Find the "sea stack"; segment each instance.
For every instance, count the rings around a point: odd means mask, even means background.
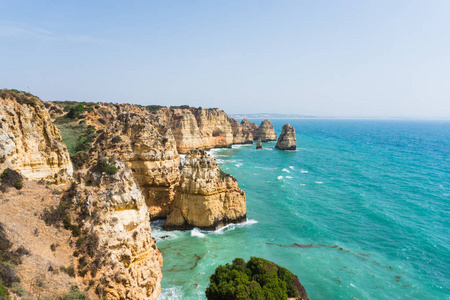
[[[163,229],[170,230],[182,230],[191,229],[197,227],[208,230],[213,230],[231,223],[236,223],[246,221],[246,203],[245,192],[239,188],[237,181],[234,177],[221,171],[215,159],[202,150],[192,150],[186,155],[185,162],[181,172],[182,173],[179,187],[177,189],[172,212],[168,216]]]
[[[282,132],[279,137],[276,145],[275,148],[282,150],[296,150],[296,144],[295,129],[288,123],[282,127]]]
[[[263,120],[260,125],[258,129],[256,130],[254,134],[254,138],[255,140],[261,137],[261,141],[264,142],[274,141],[278,138],[274,130],[274,128],[272,124],[269,120]]]
[[[258,138],[256,145],[256,149],[262,149],[262,143],[261,138]]]

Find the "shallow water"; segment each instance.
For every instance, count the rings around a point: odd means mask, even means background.
[[[205,299],[204,292],[209,282],[209,277],[218,265],[230,262],[236,257],[247,259],[251,256],[263,257],[286,267],[299,277],[311,299],[450,299],[450,122],[331,120],[273,120],[275,129],[279,134],[283,124],[289,122],[296,128],[298,151],[274,151],[275,142],[263,143],[264,150],[256,150],[254,145],[233,146],[233,149],[215,149],[211,151],[223,169],[237,178],[241,188],[246,191],[248,221],[242,224],[231,225],[213,232],[199,230],[166,232],[161,229],[161,221],[152,224],[152,233],[164,258],[161,299]]]

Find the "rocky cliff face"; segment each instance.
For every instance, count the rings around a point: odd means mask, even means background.
[[[108,125],[104,127],[103,132],[96,141],[90,153],[90,158],[96,158],[100,155],[104,155],[122,160],[131,168],[133,176],[137,181],[142,189],[152,218],[159,218],[167,216],[171,208],[171,203],[174,197],[174,188],[179,179],[180,173],[180,158],[177,151],[175,140],[170,129],[160,133],[152,124],[152,120],[146,116],[134,112],[130,112],[127,108],[119,107],[115,113],[117,117],[113,117]]]
[[[249,130],[246,130],[239,122],[234,119],[230,118],[229,120],[232,128],[233,134],[233,144],[252,144],[253,142],[253,131]]]
[[[295,129],[288,123],[282,127],[282,132],[279,137],[276,145],[275,148],[282,150],[296,150],[296,142]]]
[[[30,94],[13,90],[0,90],[0,171],[6,168],[11,168],[16,170],[26,177],[31,180],[38,180],[43,179],[52,182],[59,182],[64,181],[72,176],[72,166],[67,149],[63,142],[59,132],[53,124],[42,101],[38,98]]]
[[[214,229],[233,222],[241,222],[246,220],[246,207],[245,192],[240,189],[235,178],[228,174],[223,173],[219,168],[215,160],[203,151],[199,150],[193,150],[187,154],[183,168],[179,187],[178,187],[173,210],[168,216],[165,226],[166,229],[189,229],[195,227],[206,229]]]
[[[160,125],[171,129],[176,141],[177,148],[179,153],[186,153],[191,150],[196,149],[226,148],[230,147],[234,143],[252,143],[252,135],[242,131],[242,126],[233,119],[229,118],[226,113],[221,110],[217,109],[185,108],[163,108],[158,113],[160,121]]]
[[[241,123],[242,130],[244,134],[250,134],[253,136],[253,140],[256,140],[255,133],[257,131],[258,127],[256,123],[250,123],[248,119],[244,118],[241,122],[240,125]]]
[[[274,128],[272,124],[269,120],[263,120],[258,128],[255,132],[254,135],[254,139],[262,138],[261,139],[261,141],[264,142],[275,141],[277,137],[276,132],[275,134]]]
[[[98,164],[80,175],[81,183],[73,193],[82,219],[81,225],[83,234],[77,241],[80,254],[77,267],[79,275],[86,281],[93,280],[98,283],[95,288],[97,295],[111,299],[156,299],[160,293],[162,257],[151,236],[151,232],[148,208],[140,189],[133,176],[131,170],[125,163],[104,157],[99,159]]]

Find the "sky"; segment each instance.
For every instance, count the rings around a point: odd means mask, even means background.
[[[421,0],[334,0],[256,1],[236,0],[84,1],[44,1],[0,0],[0,88],[17,89],[31,92],[45,101],[63,100],[170,105],[184,105],[221,108],[228,113],[284,113],[331,117],[450,118],[450,1]]]

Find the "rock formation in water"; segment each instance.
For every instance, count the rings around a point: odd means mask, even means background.
[[[98,283],[95,288],[97,295],[111,299],[156,299],[160,293],[162,257],[151,235],[149,212],[140,188],[133,176],[131,169],[124,162],[103,156],[94,167],[78,175],[82,183],[72,191],[78,209],[82,235],[77,242],[80,254],[77,266],[79,275],[86,281],[93,280]]]
[[[262,149],[262,143],[261,138],[258,138],[256,145],[256,149]]]
[[[96,158],[100,155],[104,155],[122,160],[131,168],[133,177],[136,179],[144,193],[146,201],[148,207],[152,218],[160,218],[165,217],[171,212],[171,203],[174,197],[174,188],[179,179],[180,173],[180,158],[177,151],[175,141],[170,129],[160,133],[152,124],[152,120],[148,117],[142,114],[135,112],[131,112],[125,107],[118,107],[115,115],[107,126],[103,129],[103,133],[97,139],[89,155],[91,158]]]
[[[283,124],[282,131],[279,137],[276,145],[275,148],[282,150],[296,150],[296,142],[295,129],[288,123],[284,125]]]
[[[275,134],[274,128],[272,124],[269,120],[263,120],[258,128],[255,132],[254,135],[254,139],[262,138],[261,139],[261,141],[264,142],[275,141],[277,137],[276,132]]]
[[[63,142],[59,132],[52,122],[48,113],[40,99],[28,93],[11,90],[0,90],[0,172],[4,169],[9,168],[19,171],[22,175],[31,180],[45,180],[51,182],[60,182],[65,181],[72,176],[72,166],[66,146]]]
[[[225,173],[220,170],[215,160],[202,150],[193,150],[186,155],[179,186],[175,197],[173,210],[167,218],[165,229],[189,229],[195,227],[206,229],[216,229],[229,223],[238,222],[246,221],[246,205],[245,192],[240,189],[236,179],[230,175]]]

